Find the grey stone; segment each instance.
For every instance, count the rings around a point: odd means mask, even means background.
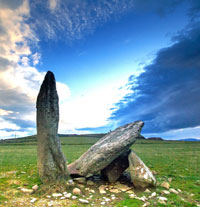
[[[109,133],[102,138],[96,143],[86,152],[77,160],[69,165],[68,166],[69,173],[72,174],[89,177],[90,176],[102,170],[107,167],[110,163],[122,154],[128,151],[130,146],[135,142],[140,135],[141,128],[142,128],[144,123],[141,121],[138,121],[131,123],[120,127]]]
[[[73,180],[78,183],[81,184],[86,184],[86,178],[84,177],[77,177],[79,178],[74,178]]]
[[[89,201],[85,199],[81,199],[80,197],[79,201],[84,204],[89,204]]]
[[[136,154],[132,151],[131,152],[129,155],[129,168],[131,179],[135,187],[145,188],[151,186],[155,186],[156,184],[156,180],[152,173],[149,169]]]
[[[130,152],[130,150],[117,157],[114,161],[113,161],[105,168],[101,171],[102,175],[110,182],[114,182],[118,180],[119,178],[128,167],[129,167],[128,156]]]
[[[59,117],[59,112],[58,97],[56,89],[56,82],[54,76],[52,72],[48,71],[43,82],[38,95],[37,100],[37,133],[38,147],[37,151],[38,155],[38,168],[40,180],[44,183],[53,183],[62,181],[70,177],[67,170],[66,161],[64,156],[61,150],[60,141],[58,135],[57,136]]]

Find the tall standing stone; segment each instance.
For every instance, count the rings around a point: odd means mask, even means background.
[[[68,169],[67,171],[66,161],[64,156],[62,152],[59,138],[57,134],[58,130],[59,114],[58,96],[56,88],[56,84],[54,75],[52,72],[48,71],[42,84],[37,99],[37,131],[38,147],[37,151],[38,155],[38,169],[40,178],[43,183],[52,183],[64,181],[65,179],[69,178]]]

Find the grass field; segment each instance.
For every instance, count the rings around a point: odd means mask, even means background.
[[[170,182],[170,187],[182,190],[178,195],[172,193],[164,196],[168,198],[167,206],[200,206],[200,142],[152,141],[138,140],[132,147],[150,169],[156,171],[156,178],[158,182],[158,188],[149,190],[154,191],[162,196],[161,193],[164,189],[159,185],[164,181]],[[36,142],[29,142],[31,143],[5,144],[0,145],[0,206],[13,206],[8,202],[13,199],[23,199],[25,195],[17,189],[26,185],[26,188],[30,188],[36,184],[41,185],[37,172]],[[61,139],[63,151],[69,163],[75,160],[83,153],[94,143],[98,140],[97,138],[85,137],[65,137]],[[126,193],[120,195],[118,200],[112,204],[112,206],[125,207],[143,206],[143,202],[136,199],[130,199]],[[164,206],[163,204],[159,204],[156,198],[149,199],[150,206]],[[42,199],[46,192],[39,191],[33,196]],[[67,205],[72,207],[79,206],[85,206],[85,204],[78,204],[75,200],[73,202]],[[139,197],[147,194],[142,191],[138,192]],[[30,206],[30,202],[28,205],[24,200],[24,206]],[[172,179],[171,183],[168,179]]]

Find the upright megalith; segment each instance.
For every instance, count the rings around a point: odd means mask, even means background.
[[[72,175],[86,176],[87,177],[92,175],[104,169],[110,164],[117,158],[121,155],[127,152],[132,144],[136,141],[139,136],[140,138],[140,132],[144,124],[142,121],[138,121],[128,124],[127,124],[118,128],[106,135],[102,138],[96,143],[86,152],[77,160],[69,165],[68,164],[69,173]],[[117,171],[119,170],[118,168]],[[121,169],[120,172],[121,174]],[[115,179],[117,178],[112,178]]]
[[[60,142],[59,138],[57,134],[58,130],[59,114],[58,96],[56,88],[56,84],[54,75],[52,72],[48,71],[42,84],[37,99],[37,105],[36,103],[37,111],[37,131],[38,147],[37,151],[38,155],[38,169],[40,178],[43,183],[52,183],[61,182],[70,177],[67,170],[66,161],[64,156],[61,150]]]

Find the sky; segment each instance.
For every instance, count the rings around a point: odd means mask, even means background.
[[[145,124],[141,134],[146,137],[160,137],[167,139],[200,138],[200,4],[200,0],[68,0],[64,1],[58,0],[0,0],[0,139],[26,136],[36,134],[36,99],[42,82],[47,71],[52,71],[55,75],[59,100],[60,111],[59,132],[63,134],[105,133],[119,126],[141,119]]]

